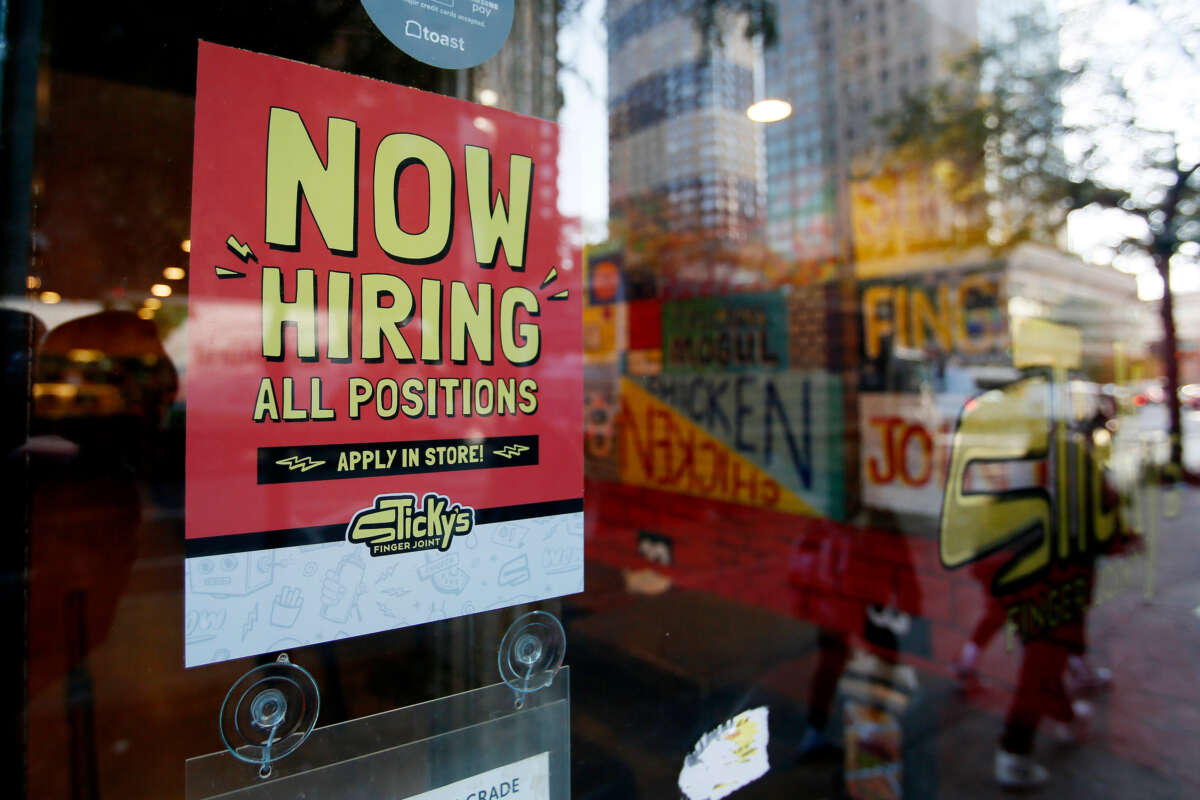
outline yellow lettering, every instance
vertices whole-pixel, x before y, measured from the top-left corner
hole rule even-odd
[[[351,290],[352,278],[350,272],[330,271],[328,278],[328,330],[327,355],[330,359],[338,361],[350,361],[351,318]]]
[[[335,413],[333,409],[325,408],[321,404],[323,394],[321,378],[317,377],[310,377],[311,417],[314,420],[331,420],[335,418]]]
[[[466,177],[470,216],[476,260],[482,267],[493,268],[498,258],[498,249],[502,243],[507,261],[511,269],[523,271],[534,166],[531,158],[521,155],[511,155],[509,161],[508,207],[506,211],[503,195],[497,195],[493,207],[491,154],[486,148],[468,145],[466,149]]]
[[[406,404],[400,409],[404,414],[411,418],[420,416],[424,409],[424,403],[422,395],[424,385],[419,378],[407,378],[401,386],[401,394]]]
[[[374,172],[374,220],[376,237],[382,249],[395,259],[409,263],[428,263],[441,259],[449,248],[452,234],[453,206],[453,170],[449,157],[437,143],[425,137],[409,133],[395,133],[384,138],[377,147]],[[428,220],[425,230],[412,234],[400,227],[397,200],[398,183],[404,168],[419,163],[428,173]]]
[[[426,278],[421,281],[421,359],[427,363],[440,363],[442,358],[441,314],[442,284],[440,280]]]
[[[992,280],[982,276],[967,276],[956,286],[956,301],[954,310],[955,332],[959,347],[966,353],[984,352],[992,346],[990,327],[985,325],[978,339],[972,339],[967,326],[967,301],[971,291],[983,292],[994,298],[997,293],[997,284]]]
[[[455,416],[455,411],[454,392],[459,387],[460,379],[456,378],[439,378],[438,383],[443,391],[445,399],[445,415],[451,417]]]
[[[937,310],[934,309],[927,294],[919,289],[911,292],[911,336],[912,346],[919,350],[923,350],[926,342],[926,331],[927,327],[933,330],[936,341],[943,352],[950,352],[952,348],[948,288],[943,284],[937,288]]]
[[[518,386],[518,392],[521,398],[521,402],[519,406],[522,413],[528,414],[532,414],[536,412],[538,405],[536,393],[538,389],[537,383],[532,379],[526,378],[521,380]]]
[[[356,377],[351,377],[348,384],[349,388],[349,417],[352,419],[359,419],[360,415],[360,407],[371,399],[374,391],[372,384],[367,379]]]
[[[466,342],[471,341],[477,359],[484,364],[491,364],[493,360],[492,322],[493,318],[493,286],[484,282],[478,285],[478,306],[473,303],[466,283],[454,281],[451,286],[450,298],[451,340],[451,360],[457,364],[467,363]]]
[[[363,359],[369,361],[382,361],[382,338],[386,340],[397,361],[408,363],[414,360],[412,352],[398,329],[410,322],[414,309],[414,298],[411,290],[405,282],[396,275],[373,273],[361,277],[363,301],[361,341],[361,354]],[[394,303],[389,307],[380,306],[380,299],[385,294],[392,297]]]
[[[264,267],[262,273],[262,351],[264,358],[272,360],[283,360],[283,329],[287,323],[294,323],[297,328],[297,350],[301,359],[312,360],[317,358],[316,295],[316,271],[309,269],[296,270],[296,298],[294,302],[284,302],[281,270],[276,267]]]
[[[516,311],[517,307],[524,307],[530,315],[535,317],[539,315],[539,307],[536,295],[526,287],[514,286],[505,290],[500,300],[500,335],[502,351],[511,364],[515,366],[526,366],[536,362],[540,354],[540,330],[536,323],[527,323],[515,324]]]
[[[351,120],[329,117],[327,124],[327,165],[323,163],[299,114],[289,109],[271,108],[269,120],[267,150],[266,209],[265,239],[270,245],[291,249],[299,248],[299,237],[301,197],[305,199],[326,245],[331,252],[350,254],[356,250],[355,212],[357,205],[357,125]]]
[[[381,419],[392,419],[398,414],[399,395],[398,386],[395,380],[391,378],[381,378],[376,387],[376,403],[377,413]],[[386,390],[390,402],[385,402],[384,395]]]
[[[253,417],[254,421],[261,422],[267,417],[275,421],[279,420],[275,395],[272,382],[270,378],[265,377],[261,379],[254,410]]]
[[[301,421],[307,419],[307,412],[303,409],[296,409],[294,401],[294,379],[286,376],[282,381],[282,417],[284,421]]]
[[[908,309],[909,305],[909,290],[903,286],[896,286],[893,290],[893,323],[897,346],[904,348],[911,347]]]
[[[863,314],[865,333],[865,348],[868,358],[876,358],[880,355],[882,338],[893,333],[894,329],[892,320],[884,318],[880,312],[880,306],[889,301],[891,296],[891,288],[886,286],[871,286],[864,291],[863,298]]]

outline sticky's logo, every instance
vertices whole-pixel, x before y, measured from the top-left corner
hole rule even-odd
[[[445,496],[429,492],[419,502],[415,494],[379,495],[372,506],[361,510],[355,514],[347,528],[348,542],[366,544],[372,556],[378,556],[426,550],[449,550],[454,537],[469,535],[474,528],[474,509],[453,503]]]
[[[1024,320],[1013,329],[1013,366],[1038,373],[972,399],[964,408],[953,438],[940,524],[940,553],[943,566],[954,569],[999,551],[1010,551],[1011,557],[997,569],[990,588],[994,596],[1012,592],[1042,577],[1054,563],[1093,558],[1118,531],[1118,508],[1107,490],[1111,457],[1111,435],[1105,427],[1093,432],[1086,421],[1073,417],[1068,372],[1081,366],[1082,340],[1077,329],[1039,320]],[[973,464],[1038,463],[1046,463],[1049,483],[999,491],[969,490],[967,474]]]

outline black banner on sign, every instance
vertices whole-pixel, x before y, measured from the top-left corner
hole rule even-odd
[[[532,465],[538,464],[538,435],[496,437],[317,445],[305,445],[258,448],[257,484],[292,483],[354,478],[404,475]]]

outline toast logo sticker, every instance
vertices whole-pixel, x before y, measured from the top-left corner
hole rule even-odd
[[[363,7],[380,32],[399,48],[420,61],[445,69],[461,69],[478,65],[494,56],[506,41],[513,24],[515,7],[515,0],[473,0],[460,2],[446,0],[362,0]]]
[[[431,493],[425,495],[419,505],[417,496],[410,494],[383,495],[376,498],[373,506],[356,512],[347,529],[347,541],[366,544],[372,557],[434,549],[447,552],[455,536],[467,536],[474,528],[474,509],[455,504],[447,497]]]

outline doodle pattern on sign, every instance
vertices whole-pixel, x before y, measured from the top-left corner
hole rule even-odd
[[[479,525],[477,545],[473,550],[371,559],[362,546],[347,542],[302,546],[189,560],[186,587],[188,626],[185,654],[188,667],[275,650],[278,643],[297,647],[311,642],[284,635],[338,627],[340,638],[389,630],[404,625],[457,617],[495,606],[494,593],[499,589],[523,592],[529,586],[540,587],[540,596],[557,596],[583,591],[583,542],[580,512],[513,522]]]

